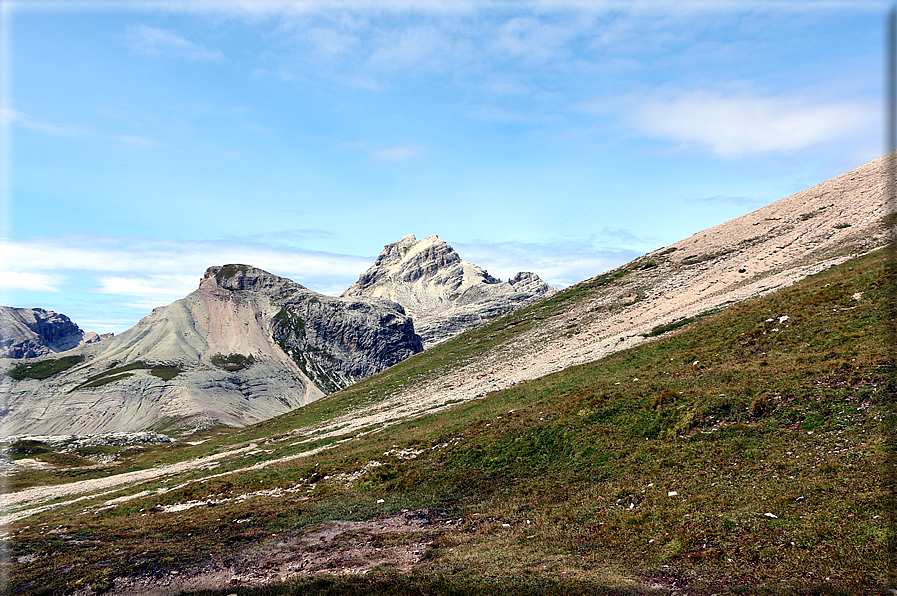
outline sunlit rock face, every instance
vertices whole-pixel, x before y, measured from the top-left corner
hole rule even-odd
[[[358,280],[343,293],[342,297],[361,296],[386,298],[402,305],[414,321],[415,330],[428,347],[445,340],[488,319],[510,311],[550,295],[556,291],[533,273],[521,272],[506,282],[499,280],[477,265],[462,260],[453,248],[435,235],[419,240],[409,234],[397,242],[385,246],[373,265]]]

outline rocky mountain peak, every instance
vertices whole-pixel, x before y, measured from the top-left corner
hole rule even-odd
[[[438,271],[461,263],[461,258],[451,246],[436,235],[432,235],[422,240],[418,241],[412,233],[393,243],[387,244],[376,260],[374,266],[361,276],[358,283],[363,286],[375,282],[378,277],[399,275],[405,282],[412,282],[423,277],[430,276]]]
[[[68,354],[77,360],[78,367],[47,379],[26,374],[5,379],[10,408],[0,414],[4,431],[16,434],[83,434],[96,432],[141,430],[162,425],[197,428],[220,424],[238,427],[278,415],[381,371],[424,349],[421,339],[415,332],[412,320],[397,303],[368,297],[338,298],[317,293],[290,280],[242,263],[208,267],[196,291],[166,306],[156,308],[133,327],[115,337]],[[95,405],[99,399],[105,405],[100,412]]]
[[[306,288],[300,284],[286,278],[281,277],[249,265],[239,264],[229,264],[221,266],[212,266],[207,269],[200,284],[201,288],[209,289],[218,288],[231,291],[251,291],[269,293],[275,290],[280,291],[287,288],[294,290]]]
[[[509,282],[502,282],[477,265],[462,260],[453,247],[434,234],[419,241],[412,233],[396,242],[385,246],[373,265],[349,288],[344,292],[343,296],[365,296],[386,298],[399,303],[414,320],[415,329],[428,347],[478,324],[483,320],[509,311],[555,292],[534,273],[519,273]]]

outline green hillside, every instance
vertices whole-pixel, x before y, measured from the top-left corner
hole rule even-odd
[[[266,545],[268,556],[288,543],[310,556],[333,561],[331,571],[374,566],[367,574],[314,575],[262,588],[223,586],[215,594],[578,594],[873,594],[893,586],[893,479],[891,363],[894,278],[883,250],[837,266],[778,293],[732,306],[638,347],[375,432],[307,441],[293,430],[375,402],[421,375],[436,375],[458,360],[481,357],[520,326],[532,326],[571,299],[585,299],[590,288],[579,287],[458,336],[361,383],[286,415],[193,447],[159,452],[158,462],[229,449],[255,441],[259,448],[222,460],[217,467],[148,483],[42,513],[13,524],[7,568],[11,594],[59,594],[77,588],[110,589],[118,576],[166,578],[190,573],[206,562],[263,566],[264,557],[238,558],[255,545]],[[428,523],[383,534],[364,526],[322,526],[327,520],[391,520],[404,512]],[[377,567],[377,553],[390,552],[410,543],[420,552],[407,571],[392,563]],[[320,452],[248,470],[251,465],[316,449]],[[323,528],[343,528],[319,543],[304,539]],[[163,507],[206,500],[203,505],[164,513]],[[106,499],[138,493],[146,495],[100,507]]]

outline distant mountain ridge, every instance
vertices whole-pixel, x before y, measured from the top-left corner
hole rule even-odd
[[[216,425],[242,426],[289,411],[384,369],[424,349],[410,319],[398,304],[374,298],[340,298],[318,294],[295,282],[244,264],[208,268],[197,290],[167,306],[158,308],[128,331],[101,343],[82,346],[66,353],[68,358],[84,360],[46,378],[29,377],[31,362],[12,369],[19,379],[4,375],[2,381],[6,400],[0,413],[3,434],[75,434]]]
[[[66,351],[83,344],[92,343],[112,336],[112,334],[99,335],[94,332],[85,332],[66,315],[38,308],[20,308],[0,306],[0,358],[31,358]]]
[[[521,272],[505,283],[494,277],[478,265],[464,261],[450,245],[434,234],[419,241],[412,233],[396,242],[386,245],[374,263],[342,296],[365,296],[386,298],[402,305],[414,321],[416,331],[428,347],[454,336],[487,320],[551,295],[557,292],[532,272]]]

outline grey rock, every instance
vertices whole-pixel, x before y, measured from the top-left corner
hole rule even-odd
[[[450,245],[434,235],[418,241],[413,234],[385,246],[373,265],[351,286],[343,293],[342,297],[363,296],[385,298],[401,304],[414,321],[415,329],[428,347],[478,325],[485,320],[511,311],[557,292],[532,272],[520,272],[506,283],[494,277],[477,265],[464,261]]]
[[[38,308],[19,308],[0,306],[0,358],[32,358],[44,355],[68,350],[82,344],[99,341],[104,337],[92,332],[85,332],[65,315]]]
[[[220,288],[234,292],[255,292],[266,296],[272,313],[279,307],[265,322],[274,340],[316,384],[326,394],[377,373],[424,349],[423,344],[414,331],[413,322],[400,305],[390,301],[364,297],[340,298],[318,294],[293,281],[244,265],[229,265],[224,268],[212,267],[207,270],[204,280],[213,279]]]

